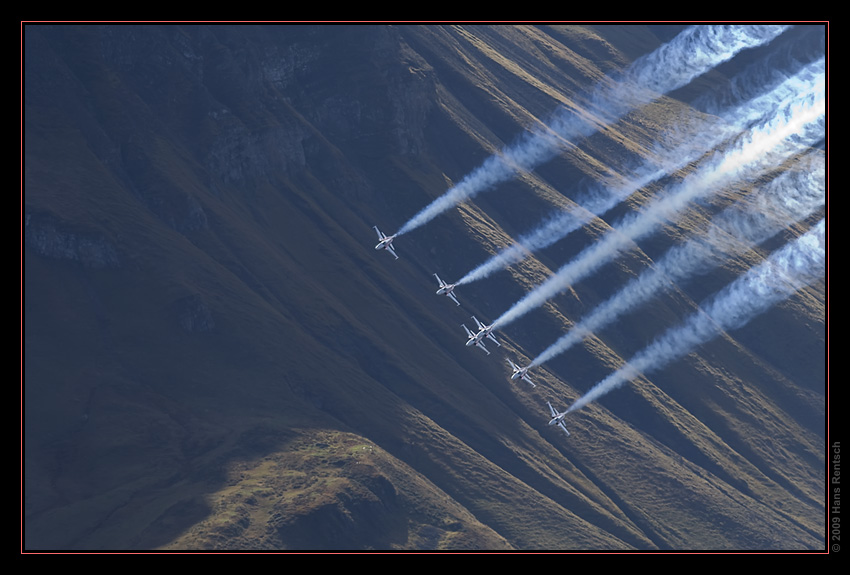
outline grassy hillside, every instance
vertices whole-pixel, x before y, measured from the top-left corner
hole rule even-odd
[[[561,410],[665,328],[694,309],[703,295],[764,255],[747,253],[701,284],[680,286],[537,371],[535,388],[510,380],[503,356],[528,360],[717,207],[700,205],[683,227],[674,225],[499,334],[503,346],[490,356],[464,346],[463,322],[492,320],[611,225],[600,218],[564,241],[459,293],[461,308],[435,294],[434,271],[451,282],[538,221],[551,207],[569,204],[578,185],[620,173],[677,120],[695,114],[684,96],[663,98],[565,150],[554,160],[501,185],[396,241],[399,260],[373,250],[376,224],[387,234],[557,106],[583,111],[582,90],[660,44],[657,30],[642,26],[39,26],[24,27],[23,319],[24,543],[25,550],[194,549],[823,549],[825,284],[807,290],[737,332],[724,335],[676,364],[609,395],[572,417],[570,438],[547,424],[549,400]],[[628,200],[621,210],[637,208],[657,190],[647,188]],[[701,83],[723,82],[720,70]]]

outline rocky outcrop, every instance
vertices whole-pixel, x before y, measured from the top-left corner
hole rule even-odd
[[[427,116],[435,100],[436,82],[431,67],[406,45],[398,29],[388,26],[336,26],[331,31],[322,26],[186,27],[104,27],[98,29],[99,50],[103,58],[155,110],[170,110],[163,118],[174,118],[168,129],[184,129],[206,134],[205,149],[198,150],[210,187],[250,185],[271,178],[281,170],[290,176],[306,168],[311,158],[328,156],[312,150],[329,145],[348,150],[407,155],[422,153]],[[173,102],[183,102],[178,110]],[[174,82],[163,81],[173,76]]]
[[[312,505],[300,508],[294,505],[282,505],[270,519],[269,523],[283,542],[291,549],[328,549],[345,550],[371,548],[390,548],[393,543],[404,543],[407,538],[406,532],[407,518],[398,501],[395,489],[388,479],[380,475],[363,475],[341,483],[336,491],[327,495],[327,501],[320,505]]]
[[[24,239],[25,245],[41,256],[78,263],[87,268],[98,269],[119,267],[121,262],[116,246],[105,236],[94,232],[72,231],[51,215],[26,213],[24,217]]]

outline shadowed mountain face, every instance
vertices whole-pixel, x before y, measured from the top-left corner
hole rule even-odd
[[[699,280],[677,285],[532,373],[536,387],[510,380],[506,357],[525,364],[598,304],[724,206],[747,193],[747,185],[721,193],[498,334],[490,356],[463,343],[472,314],[487,324],[601,234],[621,214],[638,208],[659,189],[647,186],[611,213],[509,269],[456,290],[461,307],[439,295],[433,273],[453,282],[589,185],[615,175],[649,155],[654,143],[682,120],[699,114],[689,103],[768,52],[758,48],[562,150],[556,158],[497,186],[396,240],[397,259],[376,250],[375,224],[389,234],[504,146],[562,106],[582,113],[584,91],[675,35],[681,27],[607,26],[36,26],[24,28],[24,187],[23,209],[24,549],[824,549],[826,282],[806,288],[739,330],[721,335],[682,359],[637,380],[568,417],[569,437],[548,423],[547,401],[562,410],[658,335],[694,311],[699,302],[763,258],[770,245],[747,251]],[[770,49],[816,47],[824,30],[800,26],[780,36]],[[811,222],[785,229],[783,238],[799,235]]]

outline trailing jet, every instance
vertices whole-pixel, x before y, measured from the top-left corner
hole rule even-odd
[[[501,346],[492,333],[493,327],[492,325],[488,326],[483,324],[474,316],[471,317],[476,323],[479,329],[479,331],[476,335],[479,341],[485,337],[490,339],[495,342],[497,346]]]
[[[482,332],[474,333],[464,324],[462,324],[468,335],[468,340],[466,346],[476,345],[486,352],[488,356],[490,353],[486,348],[482,342],[483,337]]]
[[[392,246],[392,242],[396,235],[391,236],[387,236],[380,231],[377,226],[373,226],[377,233],[380,241],[375,247],[376,250],[385,249],[389,251],[396,258],[394,259],[399,259]]]
[[[445,295],[451,298],[458,306],[460,305],[453,292],[457,284],[448,284],[441,280],[438,275],[435,273],[433,274],[436,278],[441,288],[437,290],[436,294],[441,295]]]
[[[557,425],[562,428],[568,437],[570,434],[563,422],[564,418],[569,411],[565,411],[559,414],[552,406],[551,403],[547,401],[552,417],[548,424],[549,425]]]
[[[533,383],[528,375],[527,376],[528,367],[520,367],[512,362],[509,358],[507,361],[513,370],[513,374],[511,375],[511,379],[514,380],[518,378],[526,381],[534,387],[537,385]]]

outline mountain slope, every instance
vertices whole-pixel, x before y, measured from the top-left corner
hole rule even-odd
[[[560,157],[494,189],[397,241],[398,261],[374,249],[374,224],[391,231],[558,105],[582,110],[581,90],[660,44],[648,27],[351,26],[38,26],[25,26],[23,258],[24,402],[24,544],[26,549],[823,549],[825,287],[816,285],[736,333],[726,334],[680,362],[593,403],[570,421],[571,438],[547,425],[547,399],[562,409],[656,334],[696,307],[702,287],[682,285],[539,371],[536,389],[509,380],[502,357],[531,357],[689,229],[670,228],[499,335],[504,346],[490,357],[463,346],[462,322],[493,319],[611,224],[600,219],[556,246],[459,293],[461,307],[435,295],[434,271],[446,280],[458,277],[569,198],[572,185],[617,173],[641,156],[676,119],[695,113],[677,98],[665,98],[568,147]],[[709,280],[720,283],[759,259],[747,253]],[[640,206],[653,191],[631,197],[626,207]]]

